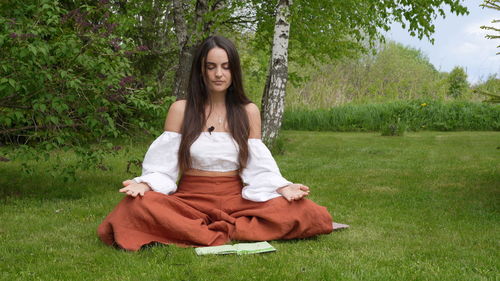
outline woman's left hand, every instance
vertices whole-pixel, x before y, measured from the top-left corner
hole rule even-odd
[[[295,200],[299,200],[308,195],[309,195],[309,187],[306,186],[301,184],[292,184],[288,185],[278,189],[277,192],[281,194],[284,198],[290,202]]]
[[[119,190],[119,192],[125,193],[130,196],[135,197],[139,196],[137,195],[143,196],[147,192],[153,190],[145,183],[138,183],[132,180],[127,180],[122,183],[124,187]]]

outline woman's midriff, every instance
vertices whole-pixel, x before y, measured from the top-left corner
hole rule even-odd
[[[185,175],[196,176],[204,176],[213,177],[230,176],[234,176],[239,174],[238,170],[223,172],[207,171],[195,169],[189,169],[184,172]]]

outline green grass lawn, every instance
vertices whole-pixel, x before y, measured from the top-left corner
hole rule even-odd
[[[117,192],[123,179],[133,177],[126,173],[126,160],[135,157],[142,157],[150,141],[126,147],[117,157],[107,160],[113,170],[82,173],[77,182],[68,184],[52,180],[47,174],[47,166],[41,163],[33,176],[21,174],[19,162],[0,162],[0,279],[5,280],[335,280],[500,280],[500,132],[430,132],[408,133],[403,137],[383,137],[376,133],[344,133],[284,131],[285,153],[276,157],[283,175],[290,180],[308,185],[312,190],[310,198],[329,209],[335,221],[350,224],[350,229],[310,239],[270,242],[278,249],[275,253],[244,256],[196,256],[193,249],[173,246],[156,246],[137,252],[126,252],[106,246],[96,236],[96,227],[124,195]],[[69,154],[66,161],[74,161]]]

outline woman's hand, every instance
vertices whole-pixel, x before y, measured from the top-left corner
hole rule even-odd
[[[151,189],[146,183],[136,183],[135,181],[131,180],[127,180],[122,183],[124,187],[119,190],[119,192],[125,193],[133,197],[137,197],[137,195],[145,196],[143,195],[147,192],[152,190]]]
[[[301,184],[292,184],[288,185],[278,189],[277,192],[281,194],[284,198],[290,202],[295,200],[299,200],[308,195],[309,195],[309,187],[306,186]]]

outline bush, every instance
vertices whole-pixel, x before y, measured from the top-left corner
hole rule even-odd
[[[382,136],[403,136],[406,129],[406,127],[404,124],[397,122],[393,122],[383,126],[381,133]]]
[[[171,98],[155,98],[150,94],[154,91],[133,76],[129,56],[140,51],[127,37],[120,33],[120,18],[111,12],[107,1],[99,1],[95,6],[82,4],[70,10],[64,10],[57,1],[39,1],[1,1],[0,6],[0,57],[1,63],[0,74],[0,142],[17,146],[11,157],[23,153],[27,156],[38,157],[43,154],[46,158],[54,148],[75,148],[83,161],[78,167],[102,166],[105,151],[114,152],[110,139],[125,136],[141,130],[156,132],[161,128],[148,120],[163,120]],[[105,144],[96,149],[90,148],[93,143]]]
[[[448,77],[448,95],[454,98],[459,98],[463,96],[467,91],[469,89],[469,85],[467,81],[467,75],[465,71],[462,67],[454,67],[452,71],[450,73]]]

